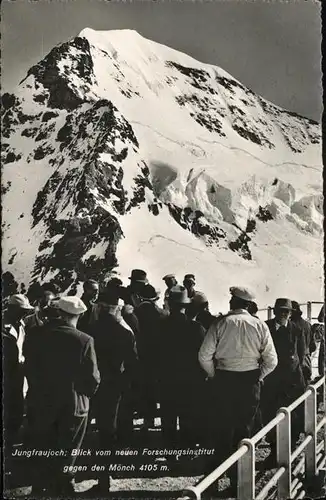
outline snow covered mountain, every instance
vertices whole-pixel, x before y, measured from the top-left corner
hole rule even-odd
[[[229,285],[246,284],[256,290],[261,308],[280,296],[288,296],[299,301],[320,300],[322,293],[322,179],[320,126],[313,121],[282,109],[265,100],[218,67],[201,63],[186,55],[146,39],[131,30],[99,32],[87,28],[70,41],[54,48],[42,61],[32,68],[13,93],[2,95],[3,269],[11,272],[19,282],[55,281],[66,289],[88,277],[102,278],[113,270],[126,279],[132,267],[146,269],[151,282],[162,289],[162,275],[175,271],[181,279],[187,271],[197,274],[198,288],[206,292],[215,311],[227,309]]]

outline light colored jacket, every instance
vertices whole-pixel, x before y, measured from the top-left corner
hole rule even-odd
[[[227,315],[219,317],[214,321],[208,330],[199,352],[199,362],[209,377],[214,377],[215,369],[222,370],[235,371],[239,372],[260,369],[260,381],[274,370],[278,362],[276,350],[269,330],[266,324],[258,318],[251,316],[245,309],[239,309],[229,312]]]

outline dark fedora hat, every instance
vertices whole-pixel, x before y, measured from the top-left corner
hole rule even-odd
[[[106,288],[110,289],[114,288],[118,288],[122,286],[123,284],[122,280],[116,277],[113,277],[109,279],[106,284]]]
[[[130,280],[144,283],[148,284],[147,274],[146,272],[140,269],[133,269],[129,278]]]
[[[277,298],[275,302],[274,309],[285,309],[291,311],[292,311],[292,302],[290,299],[286,298]]]
[[[145,301],[155,301],[159,299],[159,294],[157,290],[151,285],[150,284],[146,284],[143,288],[141,292],[139,294],[141,299]]]
[[[302,313],[302,311],[300,307],[300,304],[296,301],[292,301],[292,307],[293,311],[296,311]]]

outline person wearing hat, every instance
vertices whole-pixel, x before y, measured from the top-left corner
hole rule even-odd
[[[201,324],[206,332],[210,326],[215,318],[209,311],[209,305],[208,300],[205,294],[201,292],[196,292],[192,299],[191,303],[187,310],[187,316],[191,319],[195,320]]]
[[[178,286],[170,289],[169,302],[170,315],[162,320],[157,347],[157,362],[160,391],[160,402],[162,433],[166,446],[191,446],[200,442],[202,430],[200,419],[202,408],[198,406],[198,399],[201,395],[205,377],[198,361],[198,352],[205,334],[204,330],[200,324],[186,317],[186,308],[190,301],[186,288]],[[177,429],[177,421],[179,417],[179,433]]]
[[[196,283],[195,276],[192,274],[187,274],[184,276],[183,285],[187,291],[188,296],[191,300],[194,296],[196,291],[194,287]]]
[[[90,335],[91,334],[93,325],[97,318],[99,313],[99,306],[97,302],[99,294],[99,286],[98,282],[93,279],[89,279],[84,282],[83,287],[83,293],[81,299],[85,305],[87,309],[84,313],[80,315],[77,326],[79,330]]]
[[[98,388],[100,378],[94,346],[94,341],[90,336],[76,328],[79,317],[87,310],[82,300],[75,296],[66,296],[55,300],[55,306],[58,311],[58,318],[40,328],[40,334],[33,347],[29,347],[26,374],[29,386],[28,397],[28,448],[39,450],[63,450],[63,455],[52,457],[32,457],[32,478],[33,494],[53,495],[64,497],[74,493],[73,482],[73,466],[84,439],[88,419],[89,401]],[[71,450],[76,450],[72,456]]]
[[[249,305],[254,299],[253,293],[245,287],[231,287],[230,311],[225,315],[216,318],[208,330],[199,352],[199,361],[210,381],[210,396],[212,409],[207,423],[208,433],[208,438],[214,443],[215,451],[214,461],[208,464],[208,469],[215,467],[229,456],[236,448],[240,440],[246,437],[250,437],[260,399],[260,383],[270,373],[274,370],[277,364],[277,356],[270,332],[266,324],[248,312]],[[236,486],[236,474],[232,469],[231,474],[231,490]]]
[[[296,325],[291,321],[292,307],[292,301],[287,298],[277,298],[273,310],[275,318],[265,321],[271,333],[278,357],[278,365],[275,370],[266,377],[262,391],[261,408],[264,425],[276,416],[276,412],[280,407],[289,405],[304,392],[305,386],[305,382],[302,369],[305,353],[305,342],[303,337]],[[291,430],[293,446],[299,436],[302,417],[298,412],[293,412]],[[267,464],[274,465],[276,457],[276,437],[275,432],[271,432],[269,438],[271,449]]]
[[[25,325],[24,318],[34,310],[27,297],[21,294],[14,294],[9,297],[2,324],[3,366],[3,405],[4,441],[5,455],[9,456],[18,432],[23,422],[24,402],[23,388],[24,382],[24,359]]]
[[[166,289],[164,294],[164,298],[163,305],[164,310],[169,311],[168,299],[171,288],[172,288],[178,284],[175,274],[167,274],[162,278],[165,283],[167,288]]]
[[[127,305],[131,305],[135,308],[140,304],[140,300],[139,295],[142,291],[143,288],[148,282],[147,276],[146,272],[140,269],[133,269],[129,278],[131,284],[125,288],[122,298]]]
[[[302,318],[302,311],[298,302],[296,301],[292,301],[292,307],[291,320],[298,328],[305,343],[305,354],[303,360],[302,367],[303,375],[305,379],[306,385],[310,382],[312,375],[312,368],[311,355],[317,348],[314,332],[311,327],[310,323]]]
[[[141,385],[140,390],[140,413],[144,419],[143,431],[147,431],[154,426],[154,421],[157,411],[157,403],[159,402],[158,391],[157,368],[156,370],[157,360],[157,346],[159,339],[158,334],[163,318],[167,316],[168,312],[157,305],[160,296],[158,291],[148,283],[140,294],[141,304],[135,309],[135,313],[138,319],[139,329],[136,335],[136,339],[140,365],[140,381]]]
[[[139,327],[137,318],[134,312],[134,307],[129,304],[122,305],[122,300],[124,299],[125,291],[122,280],[117,277],[113,277],[107,281],[104,289],[100,295],[99,300],[99,307],[113,308],[111,310],[116,312],[117,317],[120,321],[124,320],[125,324],[124,325],[127,329],[129,326],[135,335],[137,332]],[[98,319],[99,314],[98,312],[97,317]]]
[[[50,304],[55,297],[53,291],[46,286],[40,288],[40,295],[36,303],[34,313],[25,317],[25,323],[26,331],[32,330],[36,327],[43,326],[47,319],[47,312]]]
[[[99,316],[93,327],[93,334],[98,364],[101,376],[101,383],[93,401],[93,406],[99,438],[98,449],[103,450],[109,450],[118,446],[131,446],[133,435],[133,410],[131,394],[132,385],[138,377],[138,360],[135,336],[121,315],[119,304],[119,291],[116,287],[117,283],[108,282],[106,289],[107,293],[103,294]],[[108,473],[104,471],[99,475],[98,492],[103,496],[108,493],[109,479]],[[108,466],[108,457],[103,454],[103,465]]]

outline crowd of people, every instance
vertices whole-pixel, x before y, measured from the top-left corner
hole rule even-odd
[[[65,295],[52,285],[43,285],[35,303],[23,294],[12,294],[8,299],[3,322],[4,425],[5,449],[8,465],[20,428],[24,425],[24,447],[36,450],[61,450],[50,460],[35,455],[31,467],[33,495],[72,495],[74,491],[72,468],[89,428],[89,421],[95,418],[98,440],[97,449],[108,450],[133,446],[135,416],[144,420],[141,433],[144,444],[159,415],[161,422],[162,445],[169,448],[205,446],[216,451],[204,467],[209,472],[231,454],[241,439],[250,436],[274,417],[279,407],[288,405],[304,391],[312,376],[311,356],[317,347],[312,327],[302,316],[300,304],[287,298],[277,298],[274,307],[274,318],[265,322],[257,317],[258,308],[252,291],[243,287],[230,287],[229,313],[215,316],[210,312],[208,300],[204,293],[197,290],[194,273],[185,275],[181,285],[173,273],[163,277],[166,287],[161,308],[159,293],[149,282],[145,271],[136,268],[131,272],[129,286],[125,287],[119,278],[113,277],[103,284],[91,279],[84,283],[82,296]],[[293,445],[302,429],[302,415],[298,412],[291,424]],[[104,494],[108,492],[109,479],[106,471],[99,474],[98,489]],[[325,338],[322,334],[319,364],[320,376],[325,372]],[[272,450],[270,457],[273,462],[276,439],[272,434],[269,439]],[[231,489],[236,485],[236,473],[231,472]],[[322,310],[318,321],[324,322]],[[24,392],[24,379],[29,389]]]

